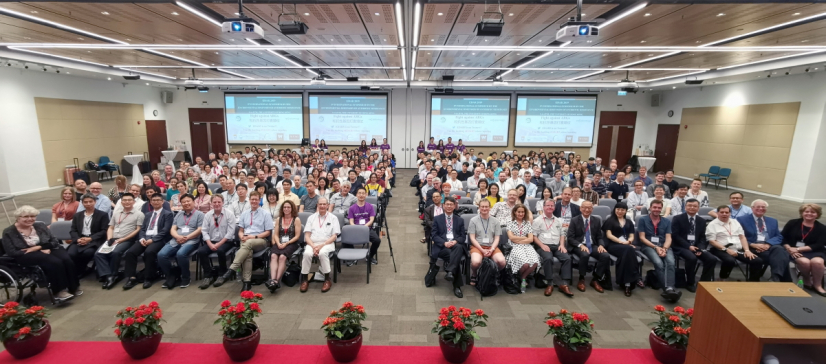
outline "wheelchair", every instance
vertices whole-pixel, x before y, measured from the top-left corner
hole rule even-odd
[[[11,301],[20,303],[26,306],[38,305],[38,301],[36,291],[37,288],[42,288],[46,290],[53,305],[57,304],[55,297],[50,288],[50,284],[41,268],[37,266],[24,266],[16,263],[12,257],[6,256],[0,241],[0,306]]]

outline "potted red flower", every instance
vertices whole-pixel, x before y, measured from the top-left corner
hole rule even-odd
[[[241,301],[236,304],[226,300],[221,303],[221,310],[217,313],[220,317],[213,324],[221,324],[223,333],[223,345],[226,352],[233,361],[244,361],[253,357],[260,340],[260,332],[254,320],[262,311],[259,306],[259,303],[263,298],[262,294],[244,290],[241,294]]]
[[[691,329],[691,324],[694,311],[693,308],[685,309],[679,306],[675,307],[672,312],[667,312],[663,306],[657,304],[654,308],[660,319],[656,322],[652,323],[654,326],[649,336],[649,342],[653,353],[656,359],[664,364],[681,364],[685,362],[688,342]]]
[[[574,312],[572,313],[562,308],[558,314],[550,311],[544,322],[550,327],[546,335],[554,335],[553,341],[555,352],[559,360],[563,364],[582,364],[586,362],[590,356],[592,348],[592,334],[594,325],[587,314]]]
[[[142,359],[153,355],[156,351],[163,335],[163,330],[160,324],[162,320],[162,311],[157,302],[153,301],[147,305],[143,304],[137,307],[127,307],[116,314],[117,319],[114,332],[120,340],[125,351],[134,359]]]
[[[349,362],[354,360],[357,356],[362,345],[362,332],[369,330],[360,323],[367,318],[363,305],[355,305],[349,301],[344,303],[340,309],[332,311],[324,321],[321,328],[325,332],[328,347],[334,359],[339,362]]]
[[[432,332],[439,334],[439,341],[441,350],[445,359],[452,363],[462,363],[468,358],[473,348],[475,339],[479,339],[478,334],[474,331],[474,327],[487,327],[486,321],[488,317],[481,308],[473,312],[467,308],[461,307],[457,309],[454,305],[440,309],[440,315],[433,325]]]
[[[42,306],[32,306],[28,308],[21,306],[16,302],[10,301],[0,308],[0,337],[6,350],[12,356],[17,359],[22,359],[30,357],[43,351],[46,347],[50,339],[51,331],[51,327],[45,317],[48,315]]]

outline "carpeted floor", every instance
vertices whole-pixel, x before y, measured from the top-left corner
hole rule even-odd
[[[120,344],[115,342],[51,342],[45,351],[23,362],[34,364],[42,363],[47,364],[57,363],[68,364],[105,363],[109,364],[138,362],[130,358],[124,351]],[[407,346],[403,348],[392,346],[378,346],[366,345],[361,348],[358,358],[351,363],[376,364],[391,363],[395,364],[448,363],[443,357],[439,348],[419,346]],[[163,363],[233,363],[228,357],[220,344],[182,344],[162,343],[154,355],[139,362],[148,364]],[[325,345],[260,345],[250,363],[269,361],[294,364],[329,364],[336,363]],[[540,363],[559,364],[553,349],[539,348],[494,348],[476,347],[465,363],[470,364],[495,363]],[[593,349],[588,364],[628,363],[643,364],[654,364],[658,363],[649,349]],[[11,362],[15,360],[3,351],[0,355],[0,362]]]

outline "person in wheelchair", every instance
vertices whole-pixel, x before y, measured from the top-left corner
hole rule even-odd
[[[35,224],[35,220],[40,211],[26,204],[14,211],[16,222],[3,231],[2,240],[3,249],[8,256],[14,258],[15,262],[23,266],[38,266],[44,273],[57,303],[62,303],[84,293],[79,288],[79,282],[74,263],[67,252],[44,224]]]

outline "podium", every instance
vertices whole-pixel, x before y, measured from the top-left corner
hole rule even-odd
[[[799,329],[792,326],[772,309],[761,301],[761,296],[791,296],[810,297],[811,295],[792,283],[757,282],[701,282],[698,286],[694,308],[695,312],[687,351],[686,364],[753,364],[760,363],[764,345],[771,344],[797,344],[820,345],[818,351],[826,355],[826,330],[818,329]]]

